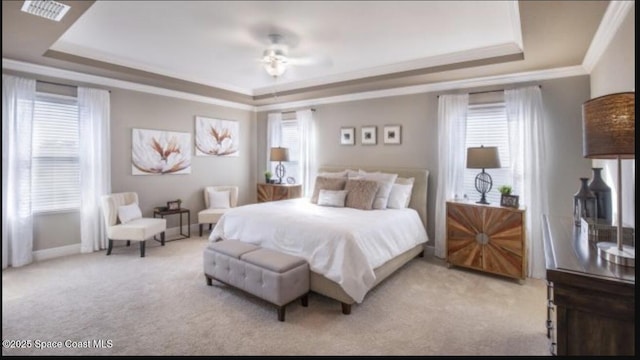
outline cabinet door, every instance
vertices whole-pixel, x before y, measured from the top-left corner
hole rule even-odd
[[[447,260],[454,265],[467,267],[520,279],[524,278],[524,250],[522,216],[522,212],[496,208],[459,204],[447,204]]]

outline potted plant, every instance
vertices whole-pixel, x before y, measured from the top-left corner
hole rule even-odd
[[[264,173],[266,183],[269,184],[271,181],[272,176],[272,172],[268,170],[267,169]]]
[[[512,190],[512,186],[508,185],[501,185],[498,189],[498,190],[501,194],[501,206],[503,206],[517,208],[519,207],[519,197],[516,195],[511,195]]]

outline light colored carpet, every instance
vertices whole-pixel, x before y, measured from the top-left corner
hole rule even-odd
[[[206,238],[194,238],[169,242],[163,247],[150,240],[145,258],[140,258],[137,245],[115,248],[111,256],[105,256],[105,252],[77,255],[35,263],[21,268],[4,270],[2,276],[2,340],[31,340],[31,349],[3,349],[2,355],[367,355],[549,355],[545,326],[546,287],[543,280],[527,279],[523,285],[514,280],[458,268],[447,268],[442,260],[429,257],[414,259],[367,295],[363,303],[353,306],[351,315],[342,315],[340,303],[312,293],[306,309],[297,302],[287,307],[286,322],[278,322],[275,307],[261,300],[221,285],[207,286],[202,270],[202,250],[206,245]],[[62,341],[63,349],[35,349],[36,341]],[[76,348],[85,345],[87,340],[105,340],[106,348]]]

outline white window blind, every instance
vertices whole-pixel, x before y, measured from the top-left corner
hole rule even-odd
[[[502,168],[498,169],[484,169],[492,177],[493,185],[491,191],[486,194],[486,198],[489,203],[496,205],[500,205],[500,194],[497,188],[502,185],[511,185],[509,163],[510,165],[510,159],[508,139],[508,129],[506,111],[504,102],[496,103],[469,105],[468,109],[466,131],[466,148],[470,147],[489,146],[497,146]],[[464,185],[465,193],[471,201],[475,202],[479,200],[482,195],[475,189],[475,177],[482,169],[465,169],[465,174]]]
[[[79,209],[80,205],[79,133],[78,107],[76,99],[45,94],[38,94],[34,107],[34,116],[32,146],[32,208],[34,212],[62,211],[66,210]]]

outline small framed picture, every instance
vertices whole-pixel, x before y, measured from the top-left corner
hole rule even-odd
[[[503,195],[505,194],[501,195],[501,206],[507,207],[518,208],[519,206],[519,196],[515,195]]]
[[[340,144],[343,145],[355,145],[355,128],[353,127],[342,127],[340,131]]]
[[[384,140],[384,144],[401,144],[401,125],[388,125],[384,126],[384,132],[383,136]]]
[[[174,201],[168,201],[167,204],[167,209],[170,210],[179,210],[181,207],[181,202],[180,200],[176,200]]]
[[[364,145],[376,145],[377,143],[377,130],[376,126],[363,126],[361,132],[361,144]]]

